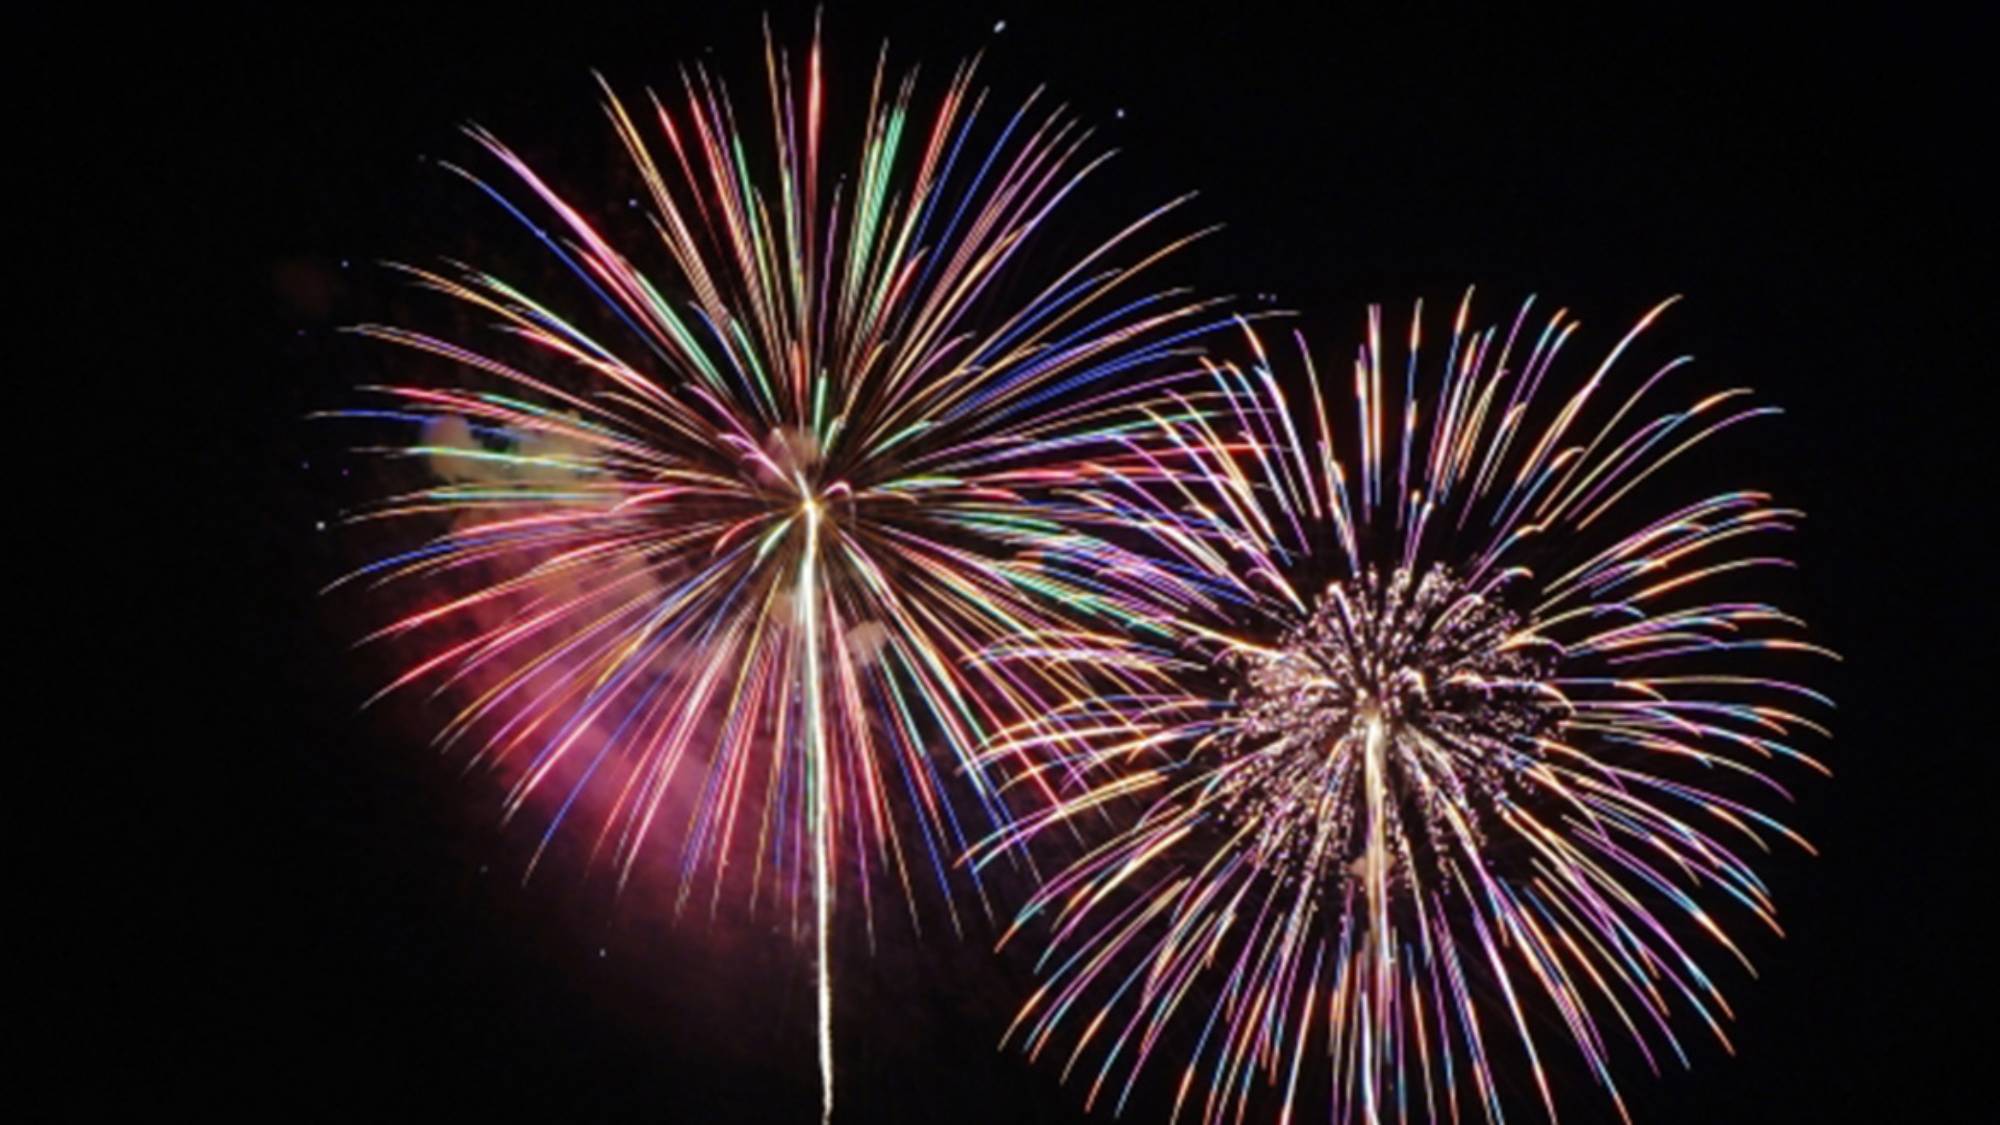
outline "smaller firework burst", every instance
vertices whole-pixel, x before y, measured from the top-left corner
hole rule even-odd
[[[1014,1024],[1033,1055],[1074,1026],[1069,1069],[1095,1054],[1090,1100],[1116,1084],[1121,1107],[1145,1065],[1186,1041],[1173,1112],[1198,1104],[1203,1121],[1241,1120],[1261,1089],[1289,1121],[1308,1073],[1328,1083],[1331,1121],[1501,1118],[1511,1061],[1527,1064],[1548,1114],[1556,1113],[1543,1042],[1560,1027],[1622,1115],[1611,1063],[1616,1029],[1649,1065],[1683,1053],[1674,1015],[1691,1013],[1726,1044],[1727,1002],[1700,960],[1705,945],[1749,962],[1724,927],[1730,913],[1777,928],[1770,896],[1742,853],[1796,835],[1759,809],[1760,795],[1788,796],[1767,763],[1815,764],[1793,745],[1824,698],[1767,668],[1812,647],[1797,620],[1737,582],[1784,559],[1745,547],[1791,529],[1799,516],[1760,493],[1731,490],[1643,516],[1641,483],[1712,436],[1770,411],[1733,390],[1660,406],[1682,358],[1623,385],[1614,364],[1662,309],[1644,317],[1585,381],[1550,403],[1540,391],[1575,324],[1558,311],[1539,333],[1525,332],[1532,301],[1507,326],[1468,331],[1469,292],[1436,374],[1421,370],[1421,305],[1401,365],[1388,363],[1377,311],[1354,367],[1352,426],[1341,427],[1309,355],[1288,385],[1250,334],[1255,363],[1214,367],[1213,397],[1184,400],[1070,495],[1064,518],[1098,533],[1085,557],[1123,596],[1125,628],[1046,632],[1011,643],[995,658],[1084,678],[1096,687],[996,739],[994,761],[1038,763],[1015,780],[1056,787],[1060,797],[986,841],[981,861],[1019,845],[1088,844],[1037,891],[1021,917],[1046,921],[1045,980]],[[1403,394],[1384,390],[1399,365]]]

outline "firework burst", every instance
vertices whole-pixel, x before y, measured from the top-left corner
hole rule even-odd
[[[1085,128],[1036,97],[996,118],[963,66],[925,120],[914,106],[915,74],[892,86],[879,65],[851,164],[827,157],[818,42],[799,66],[766,42],[771,146],[754,144],[724,86],[703,69],[683,74],[680,108],[652,95],[637,115],[606,86],[604,110],[650,203],[650,238],[623,250],[494,135],[468,132],[511,176],[512,191],[453,168],[525,225],[574,277],[602,324],[596,330],[484,269],[408,270],[417,282],[491,322],[497,334],[480,346],[386,325],[360,331],[450,361],[451,379],[374,387],[390,404],[340,415],[407,428],[408,440],[375,451],[426,463],[434,478],[355,517],[399,521],[430,536],[352,577],[423,590],[427,603],[370,638],[415,648],[418,657],[384,691],[425,687],[463,702],[439,737],[511,772],[510,816],[540,794],[554,809],[542,846],[578,806],[602,812],[592,837],[625,878],[651,842],[677,850],[682,905],[702,872],[721,896],[724,866],[749,866],[752,901],[769,885],[817,945],[820,1061],[827,1113],[833,1104],[829,932],[835,899],[853,892],[870,920],[882,879],[907,901],[925,869],[942,879],[970,839],[957,808],[999,816],[998,797],[970,771],[963,803],[949,790],[993,728],[1039,709],[1036,684],[976,668],[969,655],[1019,632],[1054,628],[1092,596],[1088,581],[1039,561],[1069,533],[1030,512],[1023,498],[1064,480],[1166,383],[1199,370],[1173,360],[1183,341],[1213,326],[1200,299],[1141,287],[1141,275],[1190,238],[1153,235],[1175,199],[1052,265],[1034,238],[1101,161]]]
[[[1566,1037],[1623,1115],[1611,1054],[1621,1036],[1651,1065],[1683,1055],[1674,1018],[1691,1014],[1726,1044],[1727,1002],[1699,959],[1718,950],[1750,964],[1723,926],[1731,914],[1777,929],[1769,894],[1743,855],[1798,836],[1758,809],[1759,795],[1790,799],[1769,766],[1817,765],[1793,745],[1825,698],[1760,668],[1808,652],[1800,621],[1768,603],[1719,591],[1785,560],[1755,549],[1800,518],[1758,492],[1730,491],[1641,513],[1666,479],[1654,475],[1735,424],[1772,412],[1739,389],[1668,403],[1683,356],[1628,384],[1616,363],[1668,305],[1654,309],[1571,391],[1549,374],[1578,325],[1560,310],[1535,331],[1528,301],[1509,325],[1468,330],[1469,291],[1435,372],[1420,363],[1421,303],[1400,361],[1387,354],[1378,309],[1353,367],[1353,421],[1343,425],[1302,341],[1294,381],[1281,380],[1253,333],[1251,364],[1212,366],[1212,394],[1165,413],[1070,497],[1066,518],[1100,531],[1090,562],[1123,589],[1126,628],[1066,629],[1016,639],[996,650],[1000,663],[1085,677],[1096,686],[997,738],[993,758],[1061,796],[982,844],[980,863],[1024,843],[1087,847],[1038,889],[1009,938],[1032,918],[1045,927],[1044,980],[1010,1029],[1036,1055],[1072,1027],[1065,1072],[1085,1068],[1092,1102],[1110,1088],[1121,1107],[1149,1061],[1181,1052],[1173,1112],[1240,1121],[1258,1096],[1292,1120],[1309,1074],[1327,1082],[1335,1122],[1503,1116],[1504,1055],[1525,1061],[1553,1118],[1546,1041]]]

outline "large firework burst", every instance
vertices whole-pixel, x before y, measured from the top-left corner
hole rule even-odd
[[[879,65],[851,164],[823,153],[821,52],[815,43],[800,68],[766,42],[771,147],[754,144],[723,85],[702,69],[684,75],[680,110],[652,95],[638,117],[606,86],[604,109],[650,202],[651,239],[622,249],[490,132],[469,130],[525,198],[454,168],[519,219],[573,275],[604,323],[596,329],[493,273],[470,267],[408,272],[496,327],[483,346],[385,325],[361,331],[450,361],[450,378],[377,388],[393,405],[342,414],[412,427],[410,441],[381,451],[424,460],[438,477],[359,515],[429,529],[430,537],[356,576],[423,589],[429,603],[374,634],[420,653],[388,689],[425,685],[464,702],[441,735],[511,769],[509,815],[542,792],[554,810],[543,845],[580,801],[602,812],[595,840],[625,875],[652,841],[679,849],[683,903],[696,873],[749,866],[751,898],[768,879],[815,934],[823,1097],[832,1099],[828,930],[843,871],[865,906],[884,876],[905,894],[927,867],[941,878],[969,842],[955,808],[999,808],[973,771],[962,806],[948,790],[992,728],[1039,708],[1034,684],[978,671],[968,656],[1011,634],[1055,627],[1089,587],[1038,560],[1067,533],[1027,509],[1023,496],[1063,480],[1173,375],[1178,342],[1204,330],[1202,300],[1136,288],[1144,270],[1187,240],[1152,236],[1172,201],[1066,256],[1027,249],[1067,197],[1105,158],[1066,111],[1028,102],[994,120],[965,65],[924,122],[913,107],[914,73],[892,88]]]
[[[1549,374],[1578,325],[1561,310],[1534,331],[1529,300],[1509,325],[1468,330],[1469,291],[1435,371],[1420,364],[1421,303],[1400,362],[1386,352],[1376,309],[1353,369],[1351,425],[1300,341],[1301,371],[1281,379],[1253,334],[1254,362],[1213,367],[1214,397],[1166,414],[1074,495],[1069,517],[1104,529],[1092,563],[1122,581],[1135,628],[1051,631],[1003,646],[1003,662],[1085,676],[1098,686],[997,739],[995,756],[1040,763],[1015,777],[1058,789],[1060,798],[986,842],[982,861],[1022,843],[1090,842],[1022,912],[1046,924],[1045,978],[1010,1030],[1039,1055],[1066,1024],[1076,1026],[1067,1066],[1091,1069],[1090,1099],[1112,1086],[1121,1105],[1150,1059],[1183,1048],[1174,1114],[1198,1104],[1203,1121],[1242,1117],[1261,1085],[1289,1121],[1306,1075],[1327,1076],[1336,1121],[1502,1116],[1504,1053],[1527,1063],[1552,1117],[1545,1039],[1565,1035],[1621,1111],[1611,1052],[1618,1031],[1651,1063],[1682,1050],[1672,1016],[1685,1008],[1723,1039],[1727,1003],[1700,961],[1703,945],[1744,957],[1723,926],[1732,912],[1777,928],[1767,891],[1742,854],[1795,834],[1757,809],[1756,793],[1786,795],[1767,763],[1816,765],[1792,745],[1823,698],[1763,667],[1810,646],[1797,619],[1737,587],[1782,560],[1756,549],[1799,518],[1758,492],[1731,491],[1639,512],[1660,493],[1658,472],[1725,429],[1772,411],[1735,390],[1671,402],[1685,356],[1628,383],[1615,363],[1668,305],[1654,309],[1572,390]]]

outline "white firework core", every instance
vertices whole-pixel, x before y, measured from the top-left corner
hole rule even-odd
[[[1228,762],[1217,774],[1224,816],[1251,833],[1253,863],[1286,882],[1302,879],[1338,886],[1366,880],[1372,864],[1379,863],[1385,885],[1400,882],[1423,854],[1437,855],[1451,839],[1484,839],[1482,824],[1494,804],[1505,801],[1519,774],[1541,760],[1540,739],[1559,722],[1565,709],[1560,696],[1542,682],[1553,662],[1551,647],[1490,591],[1474,590],[1440,565],[1417,577],[1398,567],[1384,583],[1372,567],[1357,580],[1332,581],[1307,616],[1268,649],[1236,649],[1224,663],[1235,678],[1236,715],[1220,743]]]

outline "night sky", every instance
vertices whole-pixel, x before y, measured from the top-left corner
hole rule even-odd
[[[674,81],[676,62],[706,58],[749,100],[761,91],[759,7],[562,4],[534,18],[350,15],[344,4],[281,17],[115,24],[74,33],[85,54],[45,95],[53,114],[75,114],[81,209],[116,248],[60,255],[53,275],[97,329],[64,390],[135,430],[130,444],[87,454],[137,524],[103,510],[120,625],[89,646],[80,715],[61,746],[106,779],[80,825],[42,839],[83,838],[85,912],[53,930],[59,1052],[97,1076],[67,1096],[127,1112],[244,1109],[271,1120],[809,1121],[816,1113],[808,953],[762,920],[673,921],[657,889],[614,898],[603,868],[559,864],[521,885],[535,825],[499,828],[499,786],[426,749],[415,704],[358,712],[388,666],[346,650],[370,618],[316,593],[367,546],[316,526],[368,494],[361,464],[309,412],[339,406],[389,359],[336,334],[339,326],[399,311],[399,283],[377,264],[464,255],[521,262],[528,249],[436,160],[476,158],[458,124],[486,124],[585,201],[619,174],[590,69],[629,93]],[[1957,592],[1989,572],[1990,447],[1972,445],[1973,408],[1993,380],[1991,348],[1957,345],[1991,314],[1970,307],[1992,272],[1966,264],[1975,211],[1952,183],[1991,142],[1952,44],[1972,34],[1887,20],[1760,25],[1655,14],[1649,23],[1312,16],[1245,0],[1172,16],[1139,5],[977,6],[946,16],[832,3],[826,29],[831,113],[862,99],[880,41],[935,80],[971,51],[1004,101],[1045,82],[1120,150],[1096,199],[1119,213],[1193,189],[1189,223],[1226,223],[1169,276],[1292,311],[1329,353],[1348,349],[1369,301],[1450,303],[1472,282],[1492,318],[1531,292],[1576,311],[1589,329],[1570,370],[1663,296],[1688,295],[1657,332],[1697,358],[1700,386],[1752,385],[1788,413],[1716,443],[1709,466],[1808,511],[1795,604],[1846,662],[1817,681],[1838,699],[1829,783],[1799,770],[1792,823],[1823,850],[1764,862],[1789,938],[1750,941],[1761,979],[1712,960],[1737,1017],[1733,1059],[1684,1022],[1695,1068],[1654,1081],[1628,1052],[1622,1083],[1640,1121],[1958,1120],[1986,1038],[1964,1030],[1990,983],[1969,913],[1991,897],[1991,873],[1973,863],[1974,798],[1989,777],[1973,670],[1990,666],[1990,588]],[[989,955],[994,929],[972,908],[959,941],[931,902],[922,944],[892,907],[872,958],[859,931],[843,934],[838,1005],[841,1121],[1080,1122],[1081,1089],[993,1044],[1033,979],[1024,957]],[[1559,1109],[1578,1122],[1610,1112],[1579,1067],[1564,1065]],[[780,40],[805,42],[811,6],[771,7]],[[1537,1119],[1531,1086],[1517,1075],[1521,1119]]]

